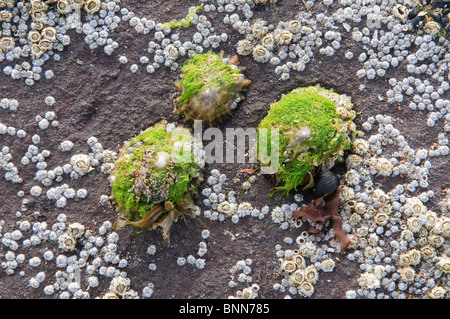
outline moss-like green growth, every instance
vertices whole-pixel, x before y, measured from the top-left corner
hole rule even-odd
[[[264,154],[270,157],[273,149],[270,133],[271,129],[278,129],[278,163],[277,178],[281,185],[275,188],[275,191],[281,191],[285,194],[291,190],[306,184],[306,188],[311,187],[313,182],[312,177],[319,168],[331,168],[337,159],[342,159],[345,150],[350,149],[351,141],[356,133],[356,127],[353,121],[356,115],[349,97],[341,96],[331,91],[315,87],[307,87],[305,88],[298,88],[285,95],[281,100],[271,105],[268,114],[260,123],[258,127],[258,134],[262,135],[263,129],[267,129],[267,144],[261,144],[259,136],[258,141],[258,158],[263,165],[267,158]]]
[[[178,20],[174,19],[170,21],[163,24],[162,25],[161,27],[164,31],[164,29],[180,27],[187,28],[193,20],[198,11],[202,9],[203,8],[203,4],[199,5],[199,6],[190,8],[188,13],[184,19]]]
[[[125,143],[116,161],[114,170],[110,176],[113,198],[118,207],[119,218],[114,227],[118,229],[129,224],[139,227],[152,229],[159,226],[163,228],[165,244],[169,244],[169,231],[172,223],[168,224],[166,220],[169,216],[173,221],[193,207],[192,196],[196,191],[203,159],[196,155],[195,149],[201,147],[201,143],[192,144],[194,140],[187,128],[170,126],[163,120]]]
[[[223,59],[220,55],[211,52],[203,54],[197,54],[185,61],[182,66],[180,80],[175,83],[178,93],[176,100],[177,112],[185,117],[186,121],[191,122],[195,120],[201,120],[211,125],[225,115],[230,115],[232,109],[234,109],[239,101],[243,100],[243,89],[251,83],[241,74],[241,70],[236,66],[237,58],[227,59]]]

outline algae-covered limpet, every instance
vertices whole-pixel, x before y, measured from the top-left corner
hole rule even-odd
[[[238,61],[237,57],[227,58],[223,58],[223,54],[220,55],[211,52],[203,54],[197,54],[185,61],[181,69],[181,73],[180,80],[174,84],[177,90],[175,103],[176,108],[175,112],[184,117],[187,122],[192,122],[195,120],[200,120],[211,126],[222,119],[223,116],[231,115],[232,110],[236,107],[238,102],[244,99],[243,93],[245,88],[250,84],[250,80],[246,79],[241,72],[243,69],[236,66]]]
[[[353,139],[357,133],[351,118],[341,117],[337,110],[337,105],[343,99],[340,95],[332,91],[312,86],[303,88],[298,88],[285,95],[277,102],[271,105],[268,114],[258,125],[258,159],[262,167],[272,168],[280,185],[274,189],[286,193],[302,185],[304,189],[314,187],[314,176],[319,174],[321,170],[330,170],[337,161],[342,161],[346,150],[350,150]],[[326,188],[319,187],[321,191],[332,192],[336,185],[336,178],[329,172],[326,178],[324,175],[322,181]],[[278,142],[273,138],[278,138]]]
[[[163,233],[163,241],[166,246],[170,245],[170,230],[173,223],[180,217],[184,218],[184,214],[194,218],[196,207],[193,203],[192,197],[197,191],[197,187],[201,180],[201,169],[204,165],[201,141],[197,141],[188,129],[182,126],[168,125],[166,121],[161,121],[133,138],[124,144],[114,163],[114,168],[110,176],[112,191],[112,198],[118,209],[119,218],[114,225],[114,229],[118,230],[127,225],[132,225],[139,228],[154,229],[161,226]]]

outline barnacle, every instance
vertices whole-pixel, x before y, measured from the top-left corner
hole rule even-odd
[[[272,33],[270,33],[266,35],[261,39],[261,45],[269,50],[272,50],[274,46],[275,42],[275,41],[274,37]]]
[[[30,31],[28,34],[28,38],[30,42],[34,43],[38,43],[39,42],[41,38],[41,34],[37,31]]]
[[[74,171],[80,175],[81,176],[82,176],[94,169],[91,165],[91,160],[89,156],[90,155],[82,154],[76,154],[72,156],[70,163],[72,166]]]
[[[283,30],[283,31],[275,33],[275,38],[276,42],[280,45],[289,45],[291,42],[293,38],[293,36],[291,32],[287,30]]]
[[[391,175],[393,170],[393,166],[391,162],[388,159],[384,158],[378,158],[375,167],[380,175],[385,176],[389,176]]]
[[[400,278],[406,283],[410,283],[414,281],[415,276],[415,272],[414,268],[410,267],[411,266],[407,266],[399,269]]]
[[[358,282],[361,287],[365,289],[375,289],[380,287],[380,280],[372,273],[366,272],[362,274],[361,274],[359,278],[358,277]]]
[[[255,38],[259,38],[263,37],[266,33],[268,29],[268,27],[264,25],[267,23],[267,22],[263,20],[257,20],[251,27],[251,35]]]
[[[236,50],[239,55],[248,55],[252,53],[253,51],[253,46],[251,42],[248,40],[244,39],[239,41],[238,41],[236,45]]]
[[[292,284],[297,285],[297,286],[304,282],[305,280],[305,274],[303,270],[304,269],[297,269],[291,274],[289,278]]]
[[[219,203],[217,207],[217,211],[221,213],[223,213],[229,216],[232,216],[237,210],[237,206],[235,203],[231,203],[227,201],[222,201],[224,202]]]
[[[245,89],[251,82],[243,76],[240,69],[236,66],[237,58],[227,59],[223,59],[221,55],[210,52],[205,54],[197,54],[185,61],[181,69],[182,72],[180,80],[175,84],[178,91],[176,101],[176,112],[184,117],[186,121],[191,122],[195,120],[203,120],[207,125],[211,126],[221,119],[223,116],[230,115],[238,102],[244,99],[243,93]]]
[[[295,271],[297,269],[295,261],[282,259],[281,261],[280,270],[281,272],[286,273],[291,273]]]
[[[297,269],[301,269],[305,268],[306,264],[305,258],[300,254],[295,254],[292,259],[295,263],[297,267]]]
[[[401,20],[402,20],[408,17],[410,10],[404,6],[399,4],[397,4],[393,7],[392,11],[393,15]]]
[[[424,245],[420,250],[421,257],[427,260],[431,260],[435,258],[436,256],[436,250],[430,245]]]
[[[163,53],[165,58],[171,60],[175,60],[179,57],[179,53],[177,48],[175,45],[171,44],[168,44],[164,49]]]
[[[333,259],[332,259],[329,258],[322,261],[322,270],[325,272],[329,272],[333,271],[334,267],[335,267],[335,263]]]
[[[132,225],[139,228],[154,229],[158,227],[162,227],[164,244],[170,245],[170,230],[173,223],[180,217],[186,215],[194,217],[195,206],[192,201],[192,197],[196,190],[201,177],[200,170],[204,163],[202,155],[202,144],[194,138],[189,130],[181,126],[169,130],[166,121],[161,121],[125,143],[119,154],[113,171],[110,176],[112,191],[112,197],[118,209],[119,218],[113,226],[117,231],[126,225]]]
[[[12,13],[10,11],[2,10],[4,11],[0,11],[0,22],[10,22],[12,18]]]
[[[347,167],[352,168],[356,168],[360,167],[363,161],[362,157],[360,155],[354,154],[349,154],[346,159],[346,163]]]
[[[352,145],[352,149],[355,153],[360,155],[364,155],[368,152],[369,146],[368,142],[365,140],[361,138],[358,138],[354,140]]]
[[[344,178],[345,182],[349,185],[357,185],[359,184],[361,180],[360,175],[357,170],[351,169],[345,173]]]
[[[3,37],[1,38],[0,39],[0,50],[4,51],[2,52],[7,52],[13,50],[15,46],[15,43],[13,38],[9,37]]]
[[[58,1],[56,4],[56,8],[57,12],[61,14],[65,14],[69,13],[72,9],[70,5],[69,1],[65,0],[58,0]]]
[[[432,246],[436,248],[437,248],[443,245],[445,241],[444,237],[436,234],[430,234],[432,235],[428,236],[428,241],[430,244]]]
[[[298,288],[298,292],[302,295],[306,297],[308,297],[312,296],[314,292],[314,288],[313,284],[307,281],[303,281]]]
[[[288,28],[291,33],[295,34],[299,32],[300,32],[301,28],[301,23],[297,20],[292,20],[288,22]]]
[[[389,215],[385,213],[381,212],[377,214],[376,213],[374,220],[377,225],[383,226],[387,224],[389,220]]]
[[[253,49],[253,57],[255,60],[256,61],[262,63],[269,61],[271,54],[270,50],[263,46],[263,45],[257,44]]]
[[[88,0],[85,5],[84,8],[85,12],[89,14],[93,14],[99,11],[101,6],[101,1],[99,0]]]
[[[59,248],[65,251],[70,251],[74,250],[77,242],[75,238],[71,236],[67,233],[63,233],[58,239],[59,243]]]
[[[420,220],[416,217],[411,217],[407,219],[407,223],[408,229],[412,231],[414,233],[418,232],[421,228],[422,226]]]
[[[313,175],[323,168],[330,169],[336,161],[343,159],[344,151],[350,149],[352,137],[357,133],[349,129],[349,122],[340,118],[336,111],[336,105],[333,100],[340,101],[340,95],[331,91],[316,87],[296,88],[282,97],[279,101],[271,105],[268,114],[258,125],[258,159],[263,166],[268,164],[267,160],[272,158],[272,166],[276,166],[276,176],[280,185],[273,190],[286,193],[302,185],[306,188],[313,186]],[[271,140],[278,137],[278,143]],[[274,134],[277,130],[279,134]]]
[[[76,239],[82,237],[85,232],[85,228],[82,224],[78,223],[73,223],[71,224],[70,224],[67,230],[67,234],[72,237]]]
[[[429,21],[424,25],[423,29],[425,32],[431,35],[437,35],[439,32],[441,28],[439,24],[437,22],[433,21]]]
[[[43,37],[49,40],[50,41],[54,42],[56,39],[57,32],[55,28],[51,27],[47,27],[43,29],[42,29],[41,33],[42,37]]]
[[[427,210],[425,206],[422,202],[418,197],[409,197],[411,198],[407,198],[404,206],[405,210],[405,213],[408,213],[413,215],[414,216],[419,216],[426,213]]]
[[[374,207],[379,208],[383,207],[389,204],[390,200],[388,195],[382,190],[377,188],[377,189],[374,190],[371,196]]]
[[[443,299],[445,296],[447,292],[448,291],[444,288],[440,286],[434,286],[428,294],[429,298],[434,299]]]

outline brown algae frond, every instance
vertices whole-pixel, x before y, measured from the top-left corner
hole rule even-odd
[[[314,186],[313,176],[323,168],[328,169],[332,168],[336,160],[342,160],[345,151],[350,149],[352,139],[356,133],[356,127],[353,121],[356,115],[349,98],[321,88],[312,87],[298,88],[283,96],[281,100],[271,105],[268,114],[260,123],[258,127],[258,134],[261,135],[263,131],[269,131],[274,128],[279,130],[278,156],[279,166],[275,173],[281,185],[275,188],[275,191],[281,191],[285,194],[301,185],[309,188]],[[267,143],[262,142],[259,136],[258,141],[258,158],[261,164],[265,164],[262,154],[270,155],[273,147],[271,143],[271,136],[267,136]]]
[[[236,66],[237,60],[237,56],[229,59],[223,57],[212,52],[202,54],[197,54],[185,61],[181,69],[182,74],[179,81],[175,83],[177,91],[176,102],[176,112],[184,117],[187,122],[192,122],[195,120],[203,120],[207,125],[211,126],[221,119],[224,115],[231,115],[231,111],[236,108],[238,103],[244,99],[243,94],[244,90],[251,82],[241,74],[241,69]]]
[[[125,143],[118,156],[114,170],[111,175],[112,196],[118,209],[119,217],[113,227],[118,230],[127,225],[132,225],[139,228],[154,229],[161,226],[163,233],[163,239],[166,246],[170,245],[170,229],[173,223],[181,216],[187,215],[193,218],[196,207],[193,203],[192,196],[196,193],[198,184],[201,178],[200,170],[204,164],[201,151],[201,142],[196,142],[189,129],[162,121],[146,130],[129,141]]]

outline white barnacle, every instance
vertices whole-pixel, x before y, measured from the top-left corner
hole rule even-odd
[[[268,49],[268,50],[272,50],[274,48],[275,40],[272,33],[270,33],[266,35],[261,39],[261,45]]]
[[[64,141],[60,143],[59,148],[62,152],[66,152],[71,150],[72,149],[74,145],[71,141],[67,140],[64,140]]]
[[[93,14],[99,11],[101,7],[101,0],[87,0],[84,9],[88,14]]]
[[[219,203],[217,207],[217,211],[221,213],[223,213],[229,216],[233,216],[237,210],[237,206],[235,203],[231,203],[227,201],[222,201],[224,202]]]
[[[361,138],[356,138],[358,139],[355,139],[352,145],[352,150],[356,153],[360,155],[364,155],[368,152],[369,148],[369,145],[367,141]]]
[[[411,198],[407,198],[404,206],[404,210],[406,214],[409,214],[415,216],[419,216],[426,213],[427,210],[425,206],[422,202],[418,197],[409,197]]]
[[[407,266],[399,269],[398,271],[400,275],[401,280],[402,280],[406,283],[412,283],[414,280],[415,276],[415,272],[414,268],[410,267],[411,266]]]
[[[423,28],[424,32],[428,34],[433,35],[433,36],[438,34],[441,28],[439,24],[437,22],[433,21],[428,21],[424,26]]]
[[[321,264],[322,268],[322,271],[327,272],[332,272],[335,266],[335,264],[334,260],[328,258],[324,260],[323,260]]]
[[[361,274],[358,280],[359,285],[364,289],[375,289],[380,287],[380,280],[372,273],[366,272],[362,274]]]
[[[94,169],[91,166],[91,161],[89,156],[85,154],[76,154],[72,156],[70,163],[72,166],[74,171],[80,175],[81,176],[82,176]]]
[[[256,45],[253,49],[253,58],[258,62],[263,63],[269,61],[270,57],[271,57],[271,53],[268,49],[261,45]]]
[[[345,173],[344,178],[345,182],[349,185],[358,185],[361,181],[360,175],[357,170],[351,169]]]
[[[276,42],[280,45],[289,45],[291,42],[293,38],[293,36],[291,32],[287,30],[284,30],[278,33],[277,31],[275,34],[275,38]]]
[[[85,228],[82,224],[75,222],[77,223],[74,223],[70,224],[67,230],[67,234],[72,237],[76,239],[79,238],[83,236],[85,232]]]
[[[130,279],[120,276],[113,278],[111,281],[109,288],[110,291],[120,296],[124,295],[126,291],[130,288]]]
[[[363,161],[363,159],[360,155],[354,154],[349,154],[346,159],[346,165],[350,168],[356,168],[360,167]]]
[[[179,56],[179,52],[176,46],[172,44],[168,44],[164,49],[163,54],[166,59],[172,60],[176,60]]]
[[[305,279],[306,280],[313,284],[315,284],[317,281],[319,277],[318,271],[316,267],[314,265],[310,265],[304,269]]]
[[[63,233],[59,238],[59,248],[65,251],[71,251],[75,249],[76,243],[76,239],[66,233]]]
[[[294,261],[291,260],[281,259],[280,272],[289,274],[293,272],[297,269],[297,267]]]
[[[441,286],[434,286],[428,294],[429,298],[434,299],[441,299],[445,298],[445,296],[447,292],[447,290]]]
[[[314,288],[313,284],[307,281],[305,281],[301,283],[298,288],[298,292],[302,295],[306,297],[308,297],[312,296],[314,292]]]
[[[244,55],[243,56],[251,54],[253,51],[253,47],[252,43],[248,40],[244,39],[245,40],[239,40],[236,46],[237,53],[240,55]]]
[[[376,170],[377,170],[379,175],[385,176],[389,176],[391,175],[393,170],[393,166],[391,162],[388,159],[384,158],[378,158],[376,163],[375,166]]]

